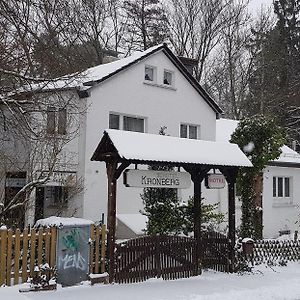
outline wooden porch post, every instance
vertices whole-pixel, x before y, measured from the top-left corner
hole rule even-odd
[[[109,269],[109,281],[111,284],[114,280],[115,274],[115,242],[116,220],[116,201],[117,179],[115,175],[117,168],[117,162],[112,160],[107,162],[106,163],[107,174],[108,184],[108,207],[107,220],[108,232],[107,237],[108,247]]]
[[[229,250],[229,262],[230,260],[229,268],[229,272],[233,272],[234,270],[235,249],[234,251],[235,243],[235,210],[235,186],[238,168],[232,168],[234,167],[231,168],[226,170],[222,170],[222,172],[225,176],[228,184],[228,228]]]
[[[195,176],[191,177],[193,178],[194,190],[194,236],[197,240],[200,239],[201,235],[201,227],[202,215],[201,196],[201,186],[202,178],[199,173],[193,175]]]
[[[207,172],[207,170],[202,170],[204,169],[197,167],[199,168],[185,168],[185,170],[191,174],[191,178],[193,182],[194,186],[194,237],[196,241],[195,266],[196,266],[195,271],[195,275],[198,275],[199,273],[198,267],[203,257],[201,249],[201,238],[202,234],[201,232],[202,216],[201,193],[201,184]]]
[[[108,247],[109,269],[109,282],[112,283],[115,277],[115,253],[116,219],[116,201],[117,185],[117,181],[126,167],[127,167],[131,164],[127,161],[123,162],[118,166],[118,160],[111,159],[106,161],[107,176],[108,182],[108,205],[107,222],[108,232],[107,237]]]

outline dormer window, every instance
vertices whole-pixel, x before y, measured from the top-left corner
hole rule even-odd
[[[154,79],[155,68],[150,66],[145,66],[145,80],[148,81],[152,81],[153,83]]]
[[[173,72],[165,70],[164,69],[164,73],[163,82],[164,84],[172,86],[173,85],[173,81],[174,79]]]

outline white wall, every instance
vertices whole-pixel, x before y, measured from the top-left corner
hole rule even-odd
[[[300,187],[300,168],[291,168],[270,166],[266,168],[264,173],[263,184],[264,182],[263,199],[263,222],[264,226],[263,233],[264,237],[267,238],[278,237],[279,233],[279,229],[280,230],[290,229],[292,234],[295,230],[299,230],[299,223]],[[288,204],[278,201],[274,201],[273,194],[273,176],[286,177],[290,177],[292,181],[291,186],[292,203]]]
[[[300,168],[292,168],[273,166],[269,166],[264,170],[263,181],[263,238],[278,238],[280,230],[290,230],[293,235],[295,230],[300,231],[299,223],[300,219]],[[291,177],[291,196],[292,204],[287,204],[285,200],[280,203],[280,198],[274,199],[273,196],[273,176],[282,177]],[[206,202],[211,203],[220,202],[219,211],[223,213],[227,217],[228,208],[227,187],[221,190],[204,190],[203,194]],[[241,203],[236,197],[236,225],[238,228],[241,224]],[[221,230],[225,228],[227,224],[225,222],[220,228]]]
[[[180,133],[180,123],[187,123],[200,125],[200,138],[206,140],[215,140],[216,114],[187,81],[163,53],[159,52],[111,78],[91,90],[91,97],[87,99],[86,142],[85,177],[86,188],[84,198],[84,206],[83,217],[98,221],[103,213],[107,213],[107,183],[105,166],[104,162],[91,162],[90,159],[103,134],[103,129],[108,128],[109,112],[113,112],[146,118],[146,132],[157,134],[161,126],[167,126],[167,134],[178,137]],[[119,178],[117,196],[117,213],[136,213],[143,207],[139,195],[142,191],[141,189],[125,188],[122,183],[122,179]],[[144,69],[146,64],[157,67],[157,78],[160,83],[163,79],[163,70],[167,69],[175,72],[175,89],[154,86],[144,83]],[[186,199],[193,194],[191,190],[182,192],[182,198]],[[170,149],[171,152],[177,149]]]

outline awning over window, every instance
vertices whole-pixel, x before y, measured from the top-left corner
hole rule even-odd
[[[104,131],[104,134],[91,159],[95,161],[107,161],[113,157],[121,161],[127,161],[133,163],[152,163],[157,162],[170,163],[176,165],[204,165],[226,167],[224,166],[241,167],[252,167],[252,163],[249,160],[236,144],[197,140],[151,134],[108,129]]]

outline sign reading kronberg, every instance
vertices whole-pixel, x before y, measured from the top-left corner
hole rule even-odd
[[[134,187],[151,188],[149,187],[158,188],[170,188],[185,189],[190,187],[191,183],[191,177],[189,173],[178,172],[172,171],[161,171],[145,170],[141,170],[127,169],[124,173],[124,178],[123,176],[125,186],[130,187]]]

